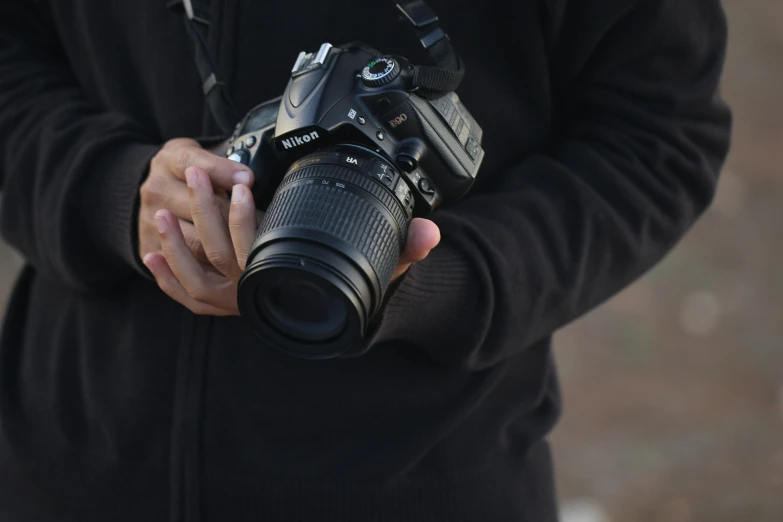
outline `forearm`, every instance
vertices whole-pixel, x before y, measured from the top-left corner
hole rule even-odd
[[[537,341],[598,305],[651,268],[671,249],[710,203],[729,142],[730,116],[717,94],[726,40],[725,21],[717,2],[703,1],[694,25],[681,28],[675,3],[640,2],[638,10],[623,18],[602,43],[602,55],[584,71],[569,100],[570,117],[558,136],[544,151],[507,170],[486,190],[434,215],[443,235],[443,243],[426,260],[413,267],[390,300],[372,340],[403,339],[420,346],[442,362],[475,369],[491,365]],[[667,41],[659,42],[659,33],[667,35]]]
[[[0,133],[5,138],[0,153],[3,195],[1,228],[3,235],[41,273],[76,288],[87,289],[117,281],[132,272],[132,218],[138,190],[150,158],[157,148],[152,138],[130,118],[104,109],[87,100],[64,62],[53,50],[52,35],[38,25],[26,4],[8,4],[0,8]]]

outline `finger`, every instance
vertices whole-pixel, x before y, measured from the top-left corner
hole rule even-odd
[[[222,274],[233,280],[238,280],[242,272],[237,261],[227,224],[215,202],[215,198],[210,181],[205,172],[197,168],[189,168],[186,174],[189,188],[193,222],[203,245],[207,258]]]
[[[214,186],[227,190],[237,184],[241,184],[251,187],[254,180],[253,172],[244,165],[216,155],[199,147],[184,145],[177,147],[173,147],[165,149],[165,156],[171,172],[179,179],[186,180],[186,170],[191,167],[201,168],[207,175]]]
[[[178,280],[172,271],[163,255],[156,253],[149,253],[144,256],[143,261],[152,274],[161,290],[174,300],[180,303],[194,313],[202,315],[213,315],[218,316],[233,315],[231,311],[223,309],[204,303],[197,301],[190,296]]]
[[[186,245],[191,251],[196,259],[205,270],[212,271],[218,273],[220,272],[210,263],[205,252],[199,236],[192,222],[179,219],[180,228],[181,228]]]
[[[250,189],[241,185],[234,186],[232,194],[231,207],[229,215],[229,228],[232,241],[238,264],[241,270],[245,269],[250,249],[254,241],[258,225],[257,214]]]
[[[196,259],[204,270],[219,273],[215,267],[210,263],[204,251],[203,246],[193,223],[182,219],[178,219],[182,231],[186,246],[190,249]],[[157,230],[156,225],[152,225],[155,230],[155,237],[157,242],[158,248],[152,250],[148,249],[147,252],[157,252],[161,251],[160,246],[160,238]]]
[[[146,192],[146,200],[145,204],[155,210],[162,208],[169,210],[177,217],[184,220],[191,221],[191,215],[190,202],[187,184],[172,175],[166,176],[160,176],[151,192]],[[225,191],[221,191],[216,200],[220,206],[221,212],[227,220],[229,211],[230,203]]]
[[[432,222],[426,219],[414,218],[409,228],[406,246],[400,257],[398,264],[393,273],[392,280],[394,281],[408,270],[413,263],[423,260],[429,253],[440,242],[440,232],[437,226]]]
[[[440,233],[439,229],[435,223],[429,220],[420,218],[414,218],[409,226],[407,242],[405,248],[400,257],[400,264],[407,263],[411,263],[423,260],[429,253],[432,249],[436,247],[440,240]]]
[[[218,274],[208,272],[204,270],[187,247],[178,221],[168,210],[159,210],[155,217],[161,239],[161,244],[164,256],[173,273],[190,296],[197,301],[228,310],[236,310],[236,286],[233,281]]]

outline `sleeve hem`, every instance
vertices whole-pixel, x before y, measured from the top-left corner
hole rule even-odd
[[[104,152],[92,162],[87,191],[86,206],[86,222],[98,244],[112,253],[118,262],[131,266],[137,273],[147,278],[151,276],[141,261],[138,249],[138,226],[139,190],[148,173],[150,163],[155,154],[160,150],[160,146],[140,143],[123,143]]]
[[[443,243],[431,252],[426,259],[413,265],[407,272],[382,311],[376,329],[368,338],[367,346],[394,339],[411,342],[425,349],[438,360],[440,352],[447,359],[451,359],[448,347],[464,345],[466,338],[481,338],[481,328],[477,328],[475,309],[486,310],[487,306],[481,304],[483,297],[475,273],[466,257],[457,249]]]

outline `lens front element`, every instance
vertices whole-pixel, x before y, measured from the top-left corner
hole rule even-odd
[[[268,317],[271,325],[290,338],[304,342],[331,340],[342,334],[348,322],[348,313],[345,299],[337,289],[325,280],[312,277],[312,273],[289,269],[287,275],[278,270],[273,284],[258,288],[256,292],[256,307],[262,316]]]

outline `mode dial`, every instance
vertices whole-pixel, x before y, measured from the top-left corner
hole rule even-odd
[[[362,81],[366,86],[373,87],[381,86],[389,83],[395,79],[400,73],[400,67],[396,60],[390,57],[380,57],[370,62],[362,71],[361,75]]]

